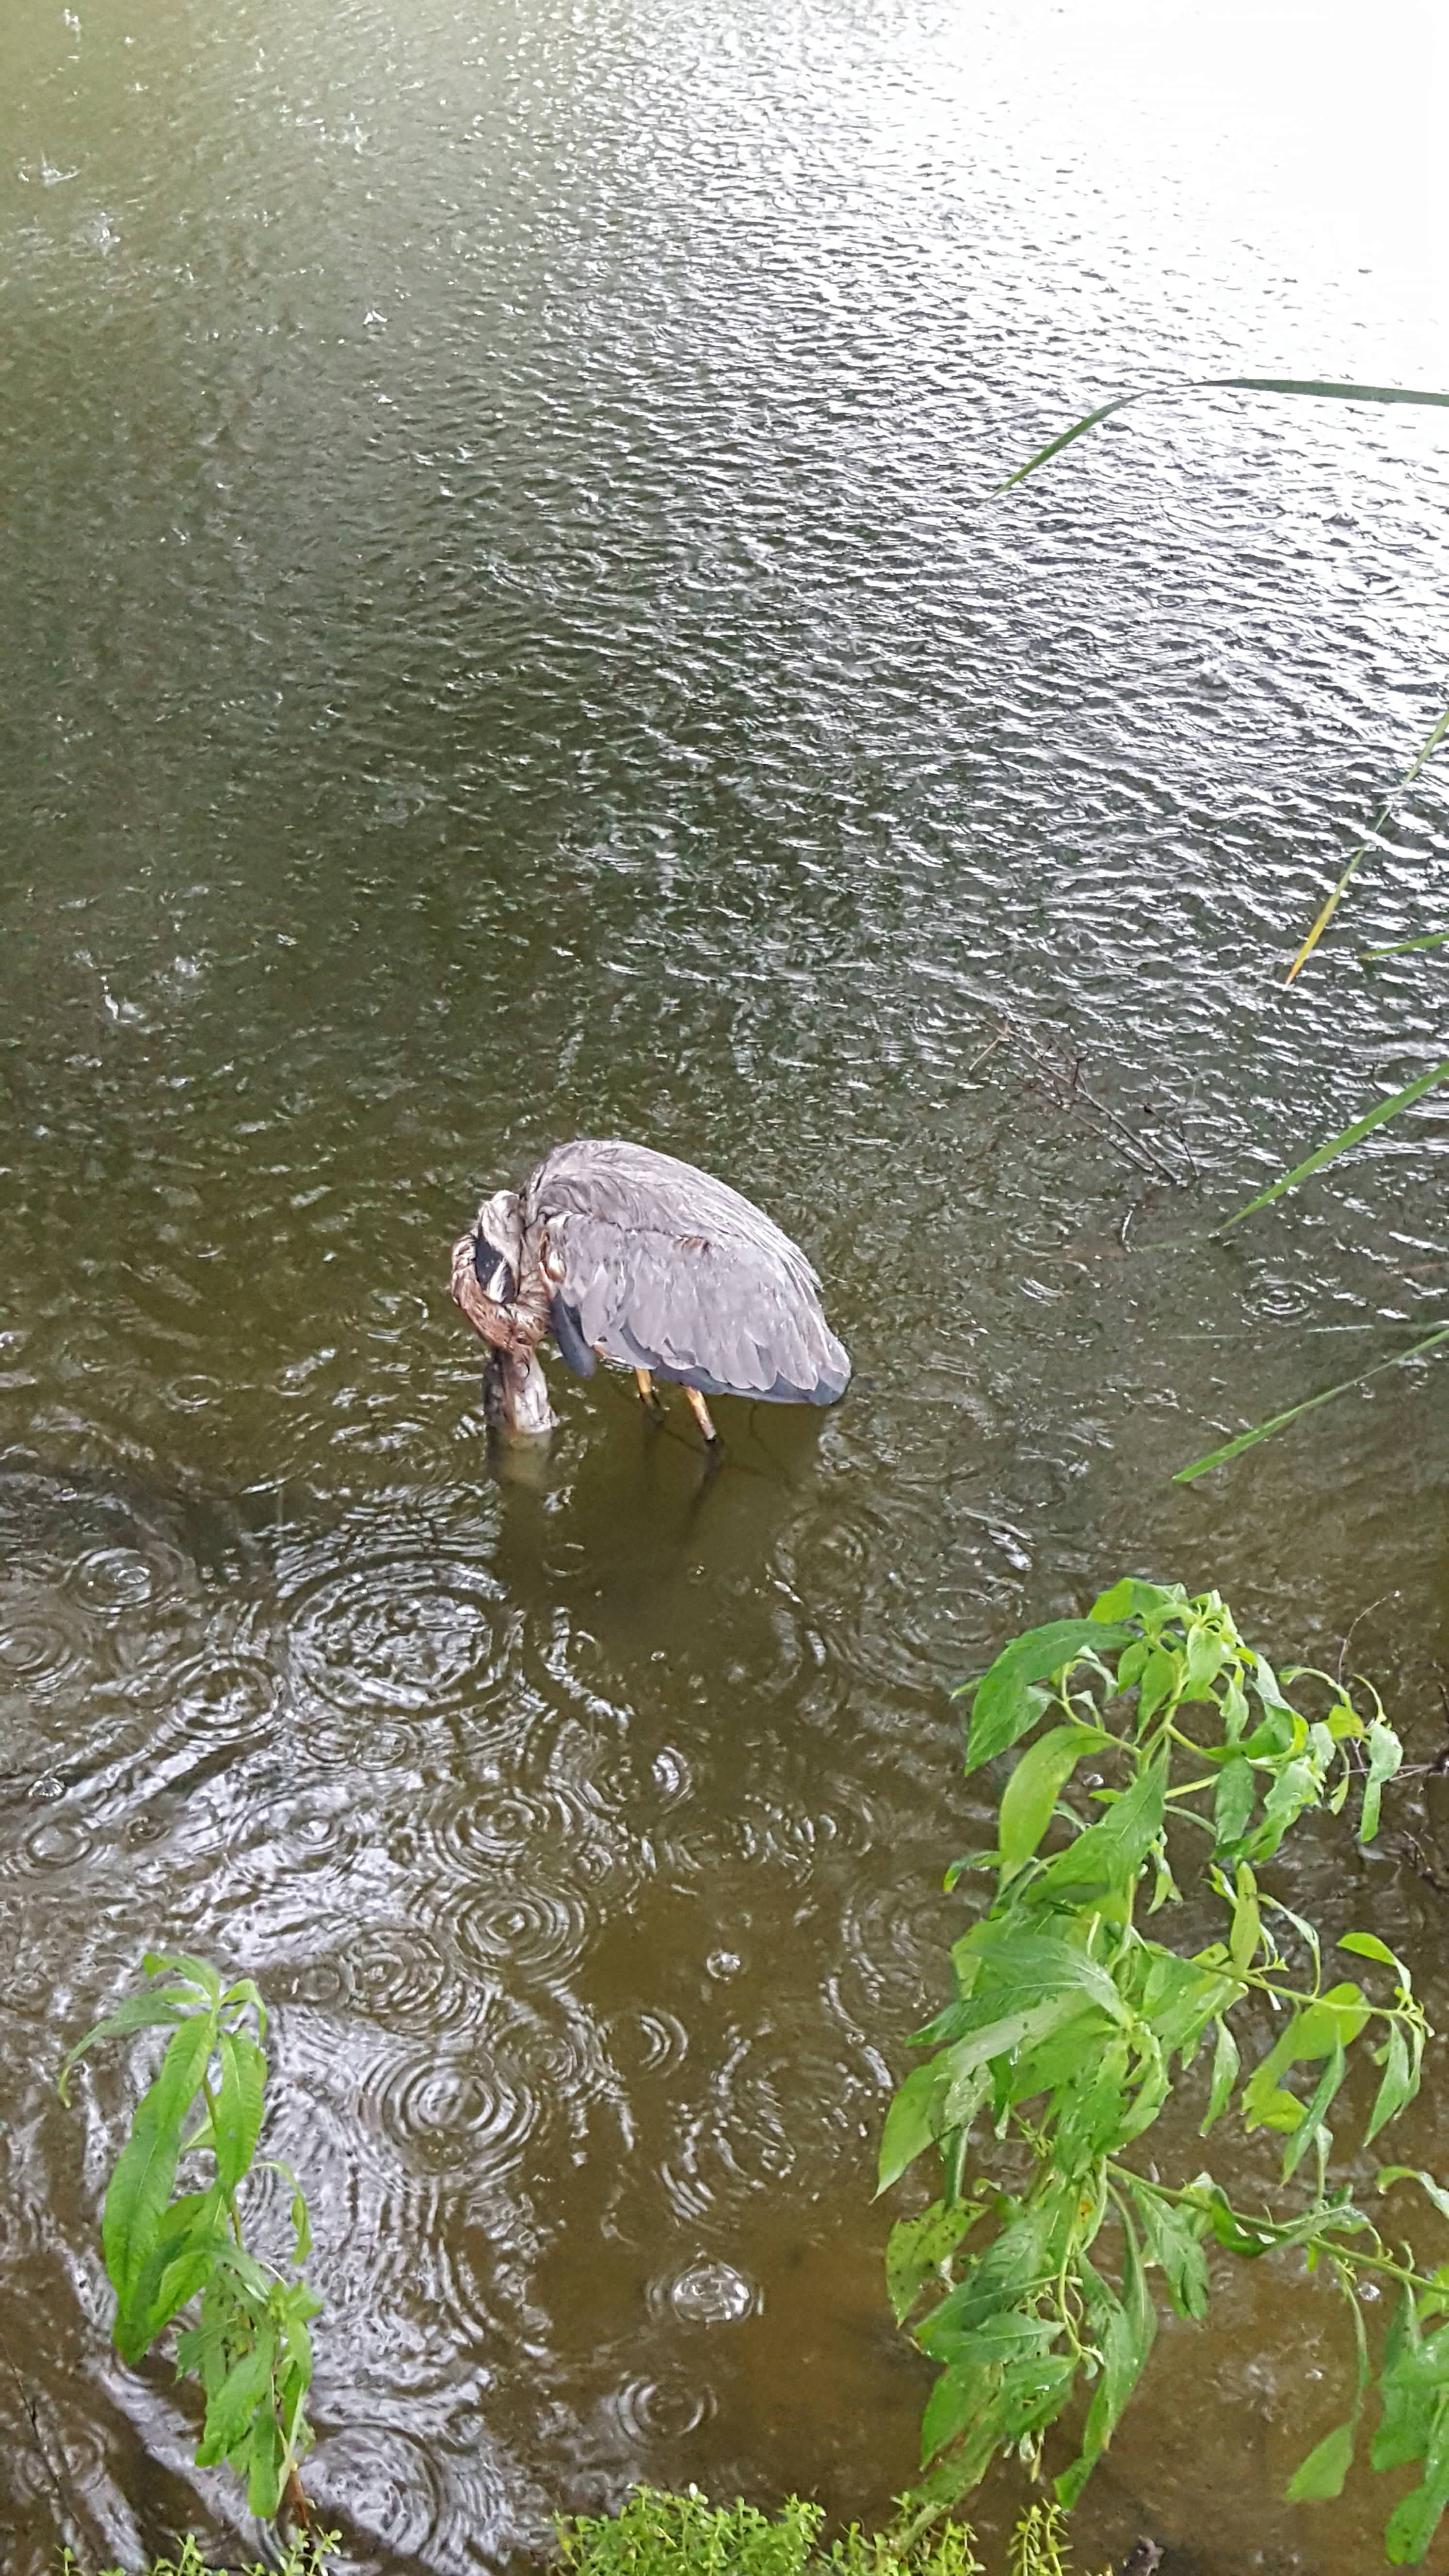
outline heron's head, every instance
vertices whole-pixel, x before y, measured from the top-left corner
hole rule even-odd
[[[516,1305],[523,1263],[523,1223],[516,1192],[500,1191],[482,1205],[470,1231],[459,1237],[452,1251],[451,1284],[453,1297],[483,1339],[496,1349],[512,1350],[518,1338],[520,1321]]]

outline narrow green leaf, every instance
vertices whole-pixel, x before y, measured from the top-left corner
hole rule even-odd
[[[1027,1902],[1034,1908],[1052,1903],[1075,1890],[1128,1888],[1134,1883],[1139,1868],[1161,1833],[1165,1806],[1166,1762],[1156,1759],[1141,1770],[1130,1786],[1112,1801],[1103,1817],[1085,1830],[1069,1847],[1053,1856],[1027,1890]]]
[[[270,2408],[258,2410],[253,2422],[246,2460],[249,2511],[260,2520],[274,2521],[279,2510],[287,2473],[288,2463],[280,2432]]]
[[[1346,2058],[1343,2045],[1339,2041],[1330,2053],[1321,2076],[1296,2128],[1287,2139],[1283,2160],[1283,2179],[1289,2180],[1316,2137],[1330,2106],[1346,2076]]]
[[[917,2038],[931,2044],[958,2038],[1011,2011],[1058,1999],[1066,1988],[1097,2005],[1114,2019],[1125,2020],[1128,2012],[1111,1974],[1079,1947],[1051,1932],[1013,1929],[1008,1920],[986,1918],[967,1937],[971,1949],[958,1945],[957,1967],[965,1991],[960,1999],[945,2008]],[[969,1959],[969,1977],[963,1972]]]
[[[1402,1987],[1407,1991],[1411,1989],[1411,1979],[1401,1960],[1378,1936],[1369,1933],[1354,1931],[1340,1938],[1335,1946],[1346,1951],[1378,1961],[1395,1969]]]
[[[250,2168],[261,2126],[267,2061],[263,2050],[246,2035],[222,2028],[217,2039],[222,2071],[215,2098],[215,2136],[213,2142],[218,2182],[229,2195]]]
[[[1359,951],[1359,963],[1366,964],[1390,957],[1439,948],[1449,940],[1449,931],[1423,935],[1419,937],[1381,947]]]
[[[1406,2466],[1425,2457],[1432,2434],[1435,2415],[1442,2401],[1436,2392],[1396,2384],[1386,2375],[1381,2388],[1381,2419],[1371,2447],[1371,2465],[1380,2472]]]
[[[1039,2003],[1003,2014],[967,2034],[944,2053],[951,2074],[946,2097],[947,2125],[969,2116],[965,2105],[969,2102],[972,2114],[988,2088],[977,2083],[978,2072],[997,2060],[1014,2058],[1017,2053],[1029,2051],[1080,2014],[1082,2007],[1074,1992],[1050,1996]]]
[[[140,2266],[128,2296],[119,2300],[113,2339],[124,2359],[134,2367],[158,2334],[202,2287],[212,2271],[221,2216],[220,2194],[214,2188],[185,2195],[169,2204],[161,2219],[150,2251]]]
[[[1201,2125],[1200,2134],[1206,2135],[1228,2105],[1240,2068],[1240,2054],[1234,2037],[1225,2019],[1219,2019],[1207,2113]]]
[[[1421,2563],[1427,2553],[1449,2499],[1449,2426],[1444,2405],[1440,2405],[1429,2440],[1424,2481],[1398,2504],[1391,2515],[1385,2531],[1385,2554],[1391,2565]]]
[[[1398,1772],[1402,1762],[1402,1747],[1396,1732],[1376,1718],[1368,1728],[1369,1767],[1364,1791],[1359,1839],[1364,1845],[1373,1841],[1378,1829],[1382,1786]]]
[[[1079,1761],[1089,1753],[1099,1752],[1114,1740],[1108,1731],[1068,1724],[1046,1732],[1020,1757],[1002,1796],[999,1812],[998,1842],[1004,1883],[1034,1854],[1050,1822],[1057,1799]]]
[[[999,2402],[1002,2442],[1005,2447],[1020,2441],[1022,2436],[1056,2419],[1069,2400],[1079,2364],[1073,2355],[1045,2353],[1008,2364],[1003,2372]]]
[[[1183,2212],[1143,2182],[1134,2179],[1130,2187],[1143,2227],[1149,2258],[1162,2269],[1174,2310],[1182,2319],[1199,2319],[1206,2314],[1209,2295],[1207,2263],[1199,2237]]]
[[[257,2018],[257,2036],[259,2041],[265,2041],[267,2018],[266,2007],[255,1981],[250,1978],[243,1978],[234,1982],[220,1998],[223,2010],[239,2005],[244,2007],[249,2006],[254,2010]]]
[[[1194,380],[1175,386],[1142,388],[1102,404],[1055,437],[994,488],[993,498],[1012,488],[1091,429],[1128,408],[1147,401],[1173,401],[1202,390],[1235,390],[1385,404],[1408,404],[1433,407],[1449,405],[1449,395],[1432,391],[1416,391],[1395,387],[1373,387],[1329,381],[1228,377]]]
[[[107,2037],[128,2035],[142,2028],[178,2024],[193,2008],[193,1998],[185,1989],[171,1989],[158,1992],[153,1990],[130,1997],[113,2013],[92,2027],[65,2055],[56,2080],[61,2100],[69,2106],[68,2074],[77,2061],[97,2041]]]
[[[1239,1755],[1225,1763],[1219,1775],[1214,1798],[1214,1820],[1218,1854],[1239,1841],[1251,1817],[1257,1794],[1256,1778],[1251,1762]]]
[[[1322,1969],[1321,1943],[1316,1927],[1305,1917],[1281,1901],[1265,1897],[1261,1900],[1272,1910],[1288,1921],[1303,1941],[1313,1961],[1315,1990],[1321,1985]]]
[[[1184,1658],[1176,1648],[1155,1643],[1149,1651],[1141,1675],[1137,1710],[1136,1731],[1139,1739],[1152,1718],[1174,1690],[1184,1671]]]
[[[1358,867],[1390,819],[1398,796],[1417,776],[1449,730],[1449,709],[1438,718],[1409,768],[1399,780],[1370,829],[1368,836],[1352,851],[1298,951],[1285,979],[1285,985],[1292,983],[1320,941]]]
[[[982,2414],[986,2401],[995,2391],[994,2375],[979,2366],[953,2365],[943,2370],[934,2384],[923,2415],[921,2427],[921,2464],[925,2468],[938,2452]]]
[[[1193,1702],[1214,1697],[1212,1686],[1226,1661],[1228,1650],[1223,1640],[1206,1627],[1195,1624],[1190,1630],[1187,1643],[1185,1701]]]
[[[1229,1942],[1229,1958],[1234,1969],[1242,1973],[1252,1964],[1261,1940],[1261,1915],[1253,1872],[1246,1862],[1238,1864],[1233,1919]]]
[[[1084,2429],[1082,2449],[1076,2461],[1055,2482],[1056,2497],[1065,2510],[1071,2511],[1102,2452],[1106,2449],[1149,2356],[1157,2325],[1145,2284],[1135,2233],[1124,2213],[1124,2269],[1122,2301],[1112,2300],[1102,2346],[1102,2368]]]
[[[931,2351],[939,2337],[972,2333],[991,2316],[1016,2306],[1041,2283],[1049,2216],[1040,2204],[1015,2216],[970,2267],[965,2276],[918,2329],[917,2339],[924,2349]]]
[[[227,2458],[247,2433],[256,2410],[264,2404],[270,2413],[273,2365],[276,2357],[276,2335],[269,2328],[260,2328],[251,2347],[238,2358],[207,2405],[203,2436],[196,2453],[197,2466],[212,2466]]]
[[[902,2325],[928,2283],[941,2280],[943,2267],[979,2215],[981,2203],[936,2201],[922,2214],[895,2223],[888,2239],[886,2259],[887,2287],[896,2323]]]
[[[1343,1381],[1261,1423],[1175,1473],[1171,1481],[1185,1484],[1236,1458],[1252,1446],[1273,1435],[1310,1412],[1391,1369],[1400,1367],[1449,1340],[1449,1326],[1442,1327],[1409,1348],[1377,1363],[1349,1380]]]
[[[1056,1621],[1029,1631],[1012,1641],[996,1659],[974,1693],[964,1764],[968,1774],[1018,1740],[1034,1721],[1039,1709],[1032,1687],[1050,1679],[1084,1655],[1102,1657],[1132,1639],[1130,1628],[1112,1628],[1086,1619]]]
[[[123,2304],[128,2303],[140,2272],[155,2243],[161,2216],[170,2198],[185,2118],[204,2073],[214,2037],[213,2017],[199,2015],[180,2024],[169,2041],[159,2074],[136,2108],[130,2136],[112,2173],[103,2214],[103,2247],[108,2274]]]
[[[1222,1700],[1225,1735],[1228,1743],[1235,1745],[1240,1741],[1249,1716],[1248,1702],[1239,1674],[1235,1672],[1228,1677]]]
[[[941,2134],[936,2116],[943,2088],[940,2062],[936,2060],[914,2069],[897,2089],[889,2107],[880,2144],[876,2198],[889,2189],[921,2152]]]
[[[1111,1625],[1141,1617],[1150,1618],[1180,1610],[1186,1605],[1187,1595],[1181,1585],[1163,1586],[1136,1578],[1126,1577],[1099,1596],[1092,1606],[1089,1617],[1093,1622]]]
[[[209,2004],[214,2007],[220,2000],[221,1992],[220,1979],[214,1967],[208,1962],[190,1954],[178,1953],[148,1953],[143,1962],[147,1974],[152,1976],[167,1972],[174,1972],[184,1977],[204,1994]]]
[[[1257,2259],[1274,2250],[1280,2241],[1277,2235],[1264,2233],[1241,2221],[1219,2191],[1209,2206],[1209,2224],[1214,2235],[1227,2249],[1246,2259]]]
[[[1418,2086],[1410,2066],[1409,2052],[1402,2024],[1395,2022],[1390,2024],[1385,2069],[1364,2136],[1364,2145],[1368,2146],[1384,2127],[1414,2096]]]
[[[291,2216],[295,2234],[294,2260],[299,2266],[306,2261],[312,2249],[312,2238],[308,2206],[302,2189],[299,2185],[294,2192],[291,2203]]]
[[[1353,2457],[1356,2426],[1352,2420],[1339,2426],[1319,2443],[1301,2464],[1286,2489],[1287,2501],[1332,2500],[1340,2495]]]
[[[1282,2075],[1295,2064],[1314,2062],[1348,2046],[1359,2033],[1370,2013],[1361,1989],[1351,1982],[1338,1985],[1294,2015],[1250,2078],[1243,2094],[1243,2119],[1249,2130],[1264,2125],[1281,2130],[1297,2130],[1304,2108],[1295,2097],[1278,2089]]]
[[[1060,2321],[1010,2308],[988,2317],[973,2329],[950,2329],[932,2335],[929,2348],[934,2356],[955,2366],[997,2366],[1029,2357],[1043,2355],[1063,2331]]]

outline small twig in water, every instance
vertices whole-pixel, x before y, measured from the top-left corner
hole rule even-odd
[[[29,2426],[32,2441],[46,2478],[54,2494],[63,2525],[71,2523],[73,2518],[63,2482],[55,2470],[41,2437],[37,2410],[6,2339],[0,2334],[0,2351],[17,2390],[22,2408]]]
[[[1177,1189],[1190,1185],[1180,1172],[1113,1109],[1088,1087],[1082,1076],[1082,1056],[1057,1060],[1017,1024],[1004,1019],[995,1045],[1007,1040],[1020,1048],[1046,1081],[1059,1108],[1086,1107],[1112,1130],[1125,1154],[1139,1169]]]

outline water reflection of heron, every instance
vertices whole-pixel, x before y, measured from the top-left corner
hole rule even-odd
[[[824,1319],[817,1275],[800,1249],[764,1213],[726,1184],[671,1156],[619,1140],[584,1140],[557,1147],[530,1175],[520,1191],[500,1190],[482,1204],[473,1226],[453,1247],[451,1285],[455,1301],[491,1348],[484,1378],[485,1410],[494,1426],[522,1433],[544,1433],[555,1425],[536,1348],[549,1330],[574,1374],[591,1377],[599,1357],[634,1372],[642,1399],[656,1406],[655,1378],[682,1383],[707,1441],[718,1441],[706,1399],[726,1392],[768,1402],[832,1403],[850,1382],[851,1361]]]

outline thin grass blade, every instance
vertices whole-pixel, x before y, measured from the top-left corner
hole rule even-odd
[[[1449,408],[1449,393],[1392,387],[1369,386],[1324,380],[1279,379],[1244,376],[1191,380],[1177,386],[1146,387],[1103,404],[1059,434],[994,489],[992,498],[1016,485],[1096,425],[1126,409],[1146,401],[1179,399],[1201,390],[1237,390],[1290,396]]]
[[[1398,1367],[1449,1340],[1449,1326],[1444,1326],[1406,1351],[1379,1362],[1365,1371],[1318,1394],[1237,1436],[1231,1441],[1175,1473],[1171,1481],[1186,1484],[1241,1455],[1247,1449],[1278,1432],[1310,1412],[1392,1368]]]
[[[1151,398],[1147,391],[1118,398],[1094,410],[1050,441],[1027,462],[994,488],[990,497],[996,497],[1024,479],[1077,439],[1106,419],[1140,401]]]
[[[1449,941],[1449,931],[1421,936],[1402,942],[1359,952],[1359,962],[1365,964],[1396,956],[1437,948]]]
[[[1297,954],[1284,980],[1286,986],[1292,983],[1318,944],[1336,909],[1343,893],[1362,860],[1390,818],[1395,800],[1417,777],[1449,731],[1449,708],[1437,720],[1409,768],[1398,782],[1367,836],[1352,853]]]
[[[1321,1169],[1449,1077],[1449,1060],[1416,1079],[1342,1130],[1212,1230],[1216,1237],[1267,1205]]]

